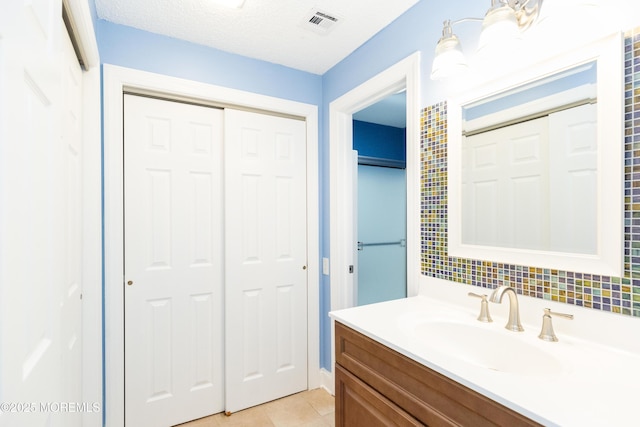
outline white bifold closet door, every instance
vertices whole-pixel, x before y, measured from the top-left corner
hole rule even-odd
[[[169,426],[223,411],[223,288],[222,171],[223,110],[129,95],[125,95],[124,151],[125,213],[125,413],[127,426]]]
[[[563,252],[597,253],[597,235],[591,231],[597,229],[597,200],[595,191],[597,180],[597,142],[596,105],[587,104],[556,112],[536,119],[518,123],[466,137],[463,149],[463,188],[462,197],[465,207],[462,213],[463,243],[470,244]]]
[[[306,248],[306,130],[304,121],[243,111],[225,110],[225,205],[226,225],[225,229],[226,251],[225,279],[226,315],[226,411],[233,412],[307,389],[307,291]]]
[[[124,170],[125,204],[125,401],[126,425],[169,426],[223,411],[232,412],[307,389],[306,174],[306,134],[304,121],[236,110],[224,110],[125,94]]]

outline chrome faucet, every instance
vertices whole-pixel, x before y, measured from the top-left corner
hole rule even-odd
[[[519,309],[517,298],[517,294],[514,288],[504,285],[495,289],[490,296],[490,301],[496,303],[501,303],[505,293],[507,293],[509,297],[509,301],[510,305],[509,310],[509,317],[505,328],[509,330],[518,332],[524,330],[520,322]]]

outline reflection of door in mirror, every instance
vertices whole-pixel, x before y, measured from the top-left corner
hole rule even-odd
[[[621,35],[617,33],[511,75],[461,93],[447,101],[447,185],[447,253],[454,257],[620,277],[623,267],[623,170],[623,119],[624,115],[622,67],[624,63]],[[545,123],[544,130],[527,128],[537,122]],[[472,153],[462,152],[470,142]]]
[[[462,243],[475,245],[560,252],[595,254],[597,250],[597,181],[597,134],[596,129],[597,113],[595,104],[586,104],[551,113],[542,117],[474,134],[465,138],[462,145]]]

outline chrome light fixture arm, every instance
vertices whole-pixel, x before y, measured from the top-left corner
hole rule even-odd
[[[491,0],[491,6],[483,18],[467,17],[452,21],[447,19],[443,23],[442,36],[437,43],[431,79],[439,79],[445,77],[453,71],[459,72],[467,66],[458,38],[452,31],[452,26],[459,23],[470,21],[482,22],[482,30],[479,47],[487,45],[486,40],[491,37],[483,37],[490,33],[495,36],[494,24],[510,22],[509,28],[511,33],[527,29],[538,17],[543,0]]]
[[[538,17],[543,0],[506,0],[509,6],[514,9],[521,30],[527,29],[535,20]]]
[[[447,39],[455,36],[453,33],[452,28],[454,25],[465,22],[473,21],[478,22],[482,22],[483,18],[466,17],[468,18],[463,18],[453,21],[448,19],[443,22],[442,36],[440,40]]]

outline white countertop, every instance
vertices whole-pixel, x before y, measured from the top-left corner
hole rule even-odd
[[[488,303],[493,323],[484,323],[476,321],[480,308],[480,300],[466,296],[468,292],[490,294],[491,290],[429,278],[429,283],[421,286],[420,296],[331,312],[332,318],[440,373],[542,424],[550,426],[613,426],[640,425],[640,412],[638,408],[640,393],[640,319],[518,295],[521,320],[526,331],[517,333],[505,329],[509,306],[508,298],[504,298],[502,304]],[[499,355],[491,361],[498,367],[509,366],[517,368],[517,372],[501,372],[479,366],[470,354],[460,354],[456,346],[477,340],[480,347],[485,344],[477,339],[485,333],[514,343],[513,347],[493,348]],[[470,331],[482,332],[468,337],[465,343],[456,343],[457,336],[438,345],[434,340],[421,339],[415,334],[417,324],[436,320],[471,326]],[[546,342],[537,338],[542,324],[542,314],[545,306],[559,312],[573,314],[574,320],[554,318],[553,323],[559,342]],[[550,365],[536,363],[538,359],[530,359],[539,352],[549,355]],[[518,357],[518,348],[531,349],[532,353]],[[517,364],[528,357],[529,361]]]

